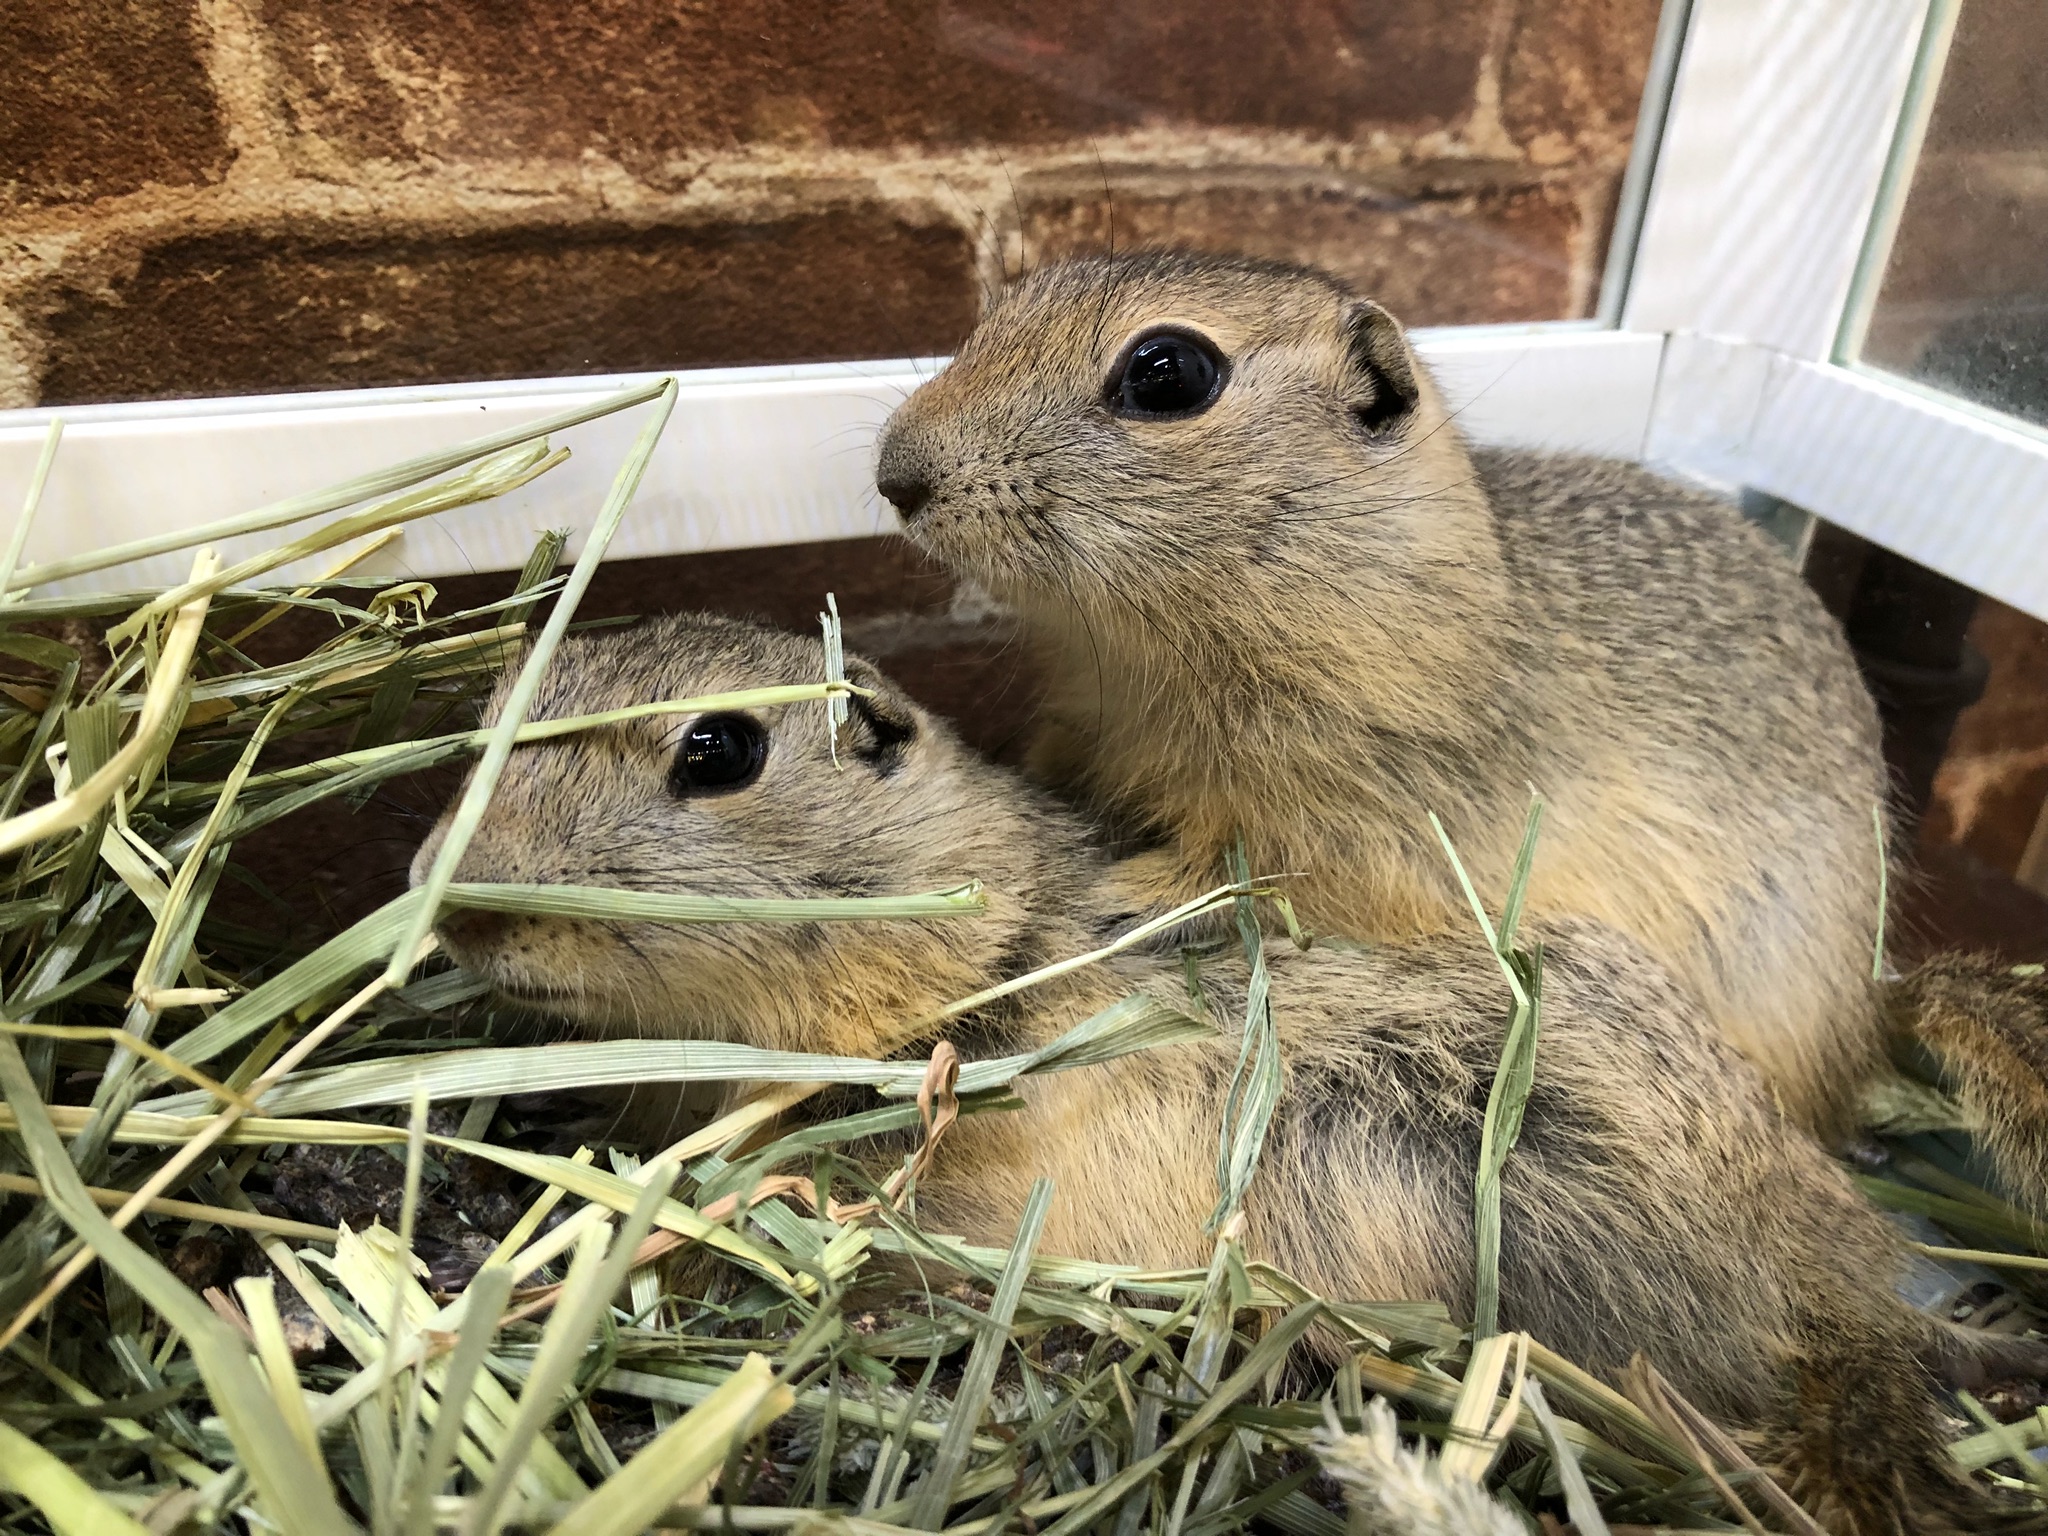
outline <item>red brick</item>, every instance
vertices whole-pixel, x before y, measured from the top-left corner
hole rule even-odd
[[[1348,137],[1374,127],[1430,128],[1452,123],[1468,111],[1485,52],[1487,0],[1442,0],[1425,7],[1315,0],[1084,7],[1065,0],[698,0],[587,0],[582,5],[518,7],[477,0],[267,0],[265,11],[297,126],[358,157],[606,154],[636,167],[740,143],[787,142],[856,146],[1042,142],[1156,122],[1282,128]]]
[[[1444,193],[1381,191],[1367,184],[1283,168],[1219,188],[1154,175],[1135,187],[1111,174],[1107,198],[1101,188],[1048,191],[1028,184],[1022,189],[1027,260],[1107,250],[1113,221],[1118,249],[1173,248],[1307,263],[1333,272],[1379,300],[1410,325],[1565,318],[1570,300],[1570,243],[1577,218],[1569,201],[1529,186]]]
[[[972,323],[977,297],[970,244],[957,230],[907,227],[871,210],[846,209],[759,222],[645,229],[545,228],[463,238],[362,240],[256,232],[176,241],[146,254],[136,275],[105,291],[67,291],[49,297],[42,396],[49,403],[530,376],[807,359],[916,355],[950,350]]]
[[[200,55],[202,29],[194,0],[11,0],[0,8],[0,197],[22,202],[62,202],[130,192],[149,184],[192,185],[223,174],[229,157]]]
[[[1559,160],[1590,151],[1618,161],[1631,141],[1661,5],[1660,0],[1524,0],[1518,8],[1503,68],[1502,115],[1513,138],[1545,160]]]

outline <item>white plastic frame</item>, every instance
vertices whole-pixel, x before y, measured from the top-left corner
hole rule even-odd
[[[2014,605],[2048,618],[2048,436],[1903,383],[1833,362],[1897,146],[1912,140],[1904,112],[1931,0],[1671,0],[1662,50],[1678,55],[1668,92],[1653,88],[1630,185],[1648,193],[1625,211],[1602,313],[1620,322],[1424,331],[1417,338],[1477,438],[1623,455],[1774,493]],[[628,380],[578,379],[64,409],[67,432],[26,557],[31,564],[231,514],[590,399]],[[614,551],[629,556],[855,536],[894,526],[870,485],[871,435],[894,403],[938,366],[937,360],[687,372],[674,417]],[[586,525],[635,425],[631,413],[564,432],[572,463],[504,500],[413,526],[364,573],[433,575],[517,567],[539,527]],[[0,522],[29,477],[50,411],[0,412]],[[182,575],[185,557],[171,556],[84,578],[69,587],[155,585]]]
[[[1667,338],[1643,456],[1710,478],[1775,494],[2014,606],[2048,618],[2048,434],[1900,379],[1841,365],[1840,339],[1853,336],[1870,274],[1883,260],[1923,124],[1928,92],[1909,92],[1918,60],[1937,66],[1952,0],[1844,0],[1695,0],[1620,324]]]

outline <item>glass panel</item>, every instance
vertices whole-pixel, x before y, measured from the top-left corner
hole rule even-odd
[[[2038,0],[1960,0],[1953,36],[1860,355],[1862,361],[2032,422],[2048,425],[2048,91],[2048,8]]]
[[[2048,897],[2048,624],[1985,598],[1970,629],[1970,644],[1988,661],[1987,684],[1981,701],[1961,714],[1934,786],[1934,798],[1922,833],[1924,846],[1947,845]],[[2032,953],[2015,952],[2015,959],[2042,959],[2038,940]]]
[[[0,406],[938,353],[956,346],[992,284],[1053,253],[1152,243],[1312,262],[1335,268],[1413,324],[1541,320],[1590,315],[1658,18],[1659,0],[1267,0],[1263,3],[1033,0],[722,0],[716,4],[481,5],[472,0],[253,0],[219,16],[179,0],[117,48],[73,17],[78,0],[12,0],[36,19],[32,60],[3,76],[23,92],[24,139],[0,120]]]
[[[2048,624],[1979,594],[1823,520],[1812,531],[1803,568],[1808,580],[1844,630],[1878,706],[1901,831],[1913,831],[1913,846],[1897,849],[1910,871],[1893,885],[1887,952],[1902,968],[1946,949],[1988,951],[2020,964],[2048,960]]]

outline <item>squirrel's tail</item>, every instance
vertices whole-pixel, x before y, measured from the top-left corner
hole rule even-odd
[[[1914,1361],[1920,1352],[1905,1346],[1904,1328],[1857,1324],[1852,1306],[1802,1317],[1798,1350],[1791,1364],[1792,1391],[1766,1436],[1776,1480],[1833,1536],[1980,1536],[2048,1533],[2048,1511],[2011,1501],[1967,1477],[1951,1456],[1937,1411],[1932,1381]]]
[[[1931,959],[1905,978],[1898,990],[1895,1017],[1905,1034],[1927,1050],[1979,1136],[1982,1145],[2016,1202],[2038,1216],[2048,1217],[2048,974],[2039,967],[2009,965],[1984,956],[1951,953]]]

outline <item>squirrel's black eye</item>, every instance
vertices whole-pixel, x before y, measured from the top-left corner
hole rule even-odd
[[[767,733],[760,723],[745,714],[714,714],[699,718],[687,726],[669,773],[669,789],[676,795],[741,789],[759,777],[768,751]]]
[[[1206,338],[1182,331],[1160,331],[1139,339],[1127,352],[1120,375],[1111,383],[1111,405],[1121,414],[1140,417],[1166,417],[1191,415],[1205,408],[1216,396],[1223,371],[1222,358]]]

